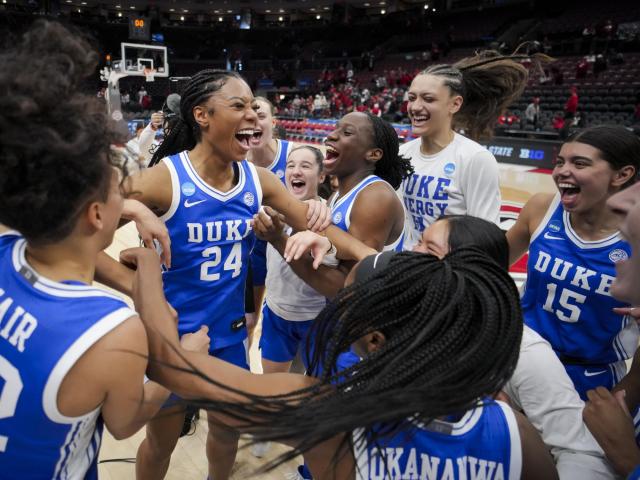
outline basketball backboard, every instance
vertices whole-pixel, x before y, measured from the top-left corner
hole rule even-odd
[[[130,76],[145,76],[145,69],[151,69],[155,70],[154,77],[169,77],[169,68],[167,54],[167,47],[156,45],[137,44],[129,43],[121,43],[121,50],[120,71]]]

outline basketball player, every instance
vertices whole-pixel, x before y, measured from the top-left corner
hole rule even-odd
[[[637,369],[638,354],[637,352],[630,372],[613,394],[601,387],[588,392],[589,401],[584,410],[584,419],[619,474],[632,480],[640,479],[640,454],[629,409],[636,405],[640,396],[640,376]],[[629,259],[616,263],[616,278],[612,286],[612,293],[619,299],[634,305],[640,305],[640,182],[611,197],[608,202],[609,207],[621,217],[620,230],[633,249]]]
[[[263,310],[263,324],[260,345],[263,373],[288,372],[293,359],[306,338],[307,333],[313,321],[326,304],[326,298],[309,286],[295,274],[273,245],[286,242],[289,231],[277,217],[272,219],[275,228],[269,230],[263,225],[256,225],[256,233],[266,233],[265,240],[270,243],[267,247],[266,301]],[[285,180],[288,189],[298,200],[318,199],[318,189],[324,180],[323,165],[324,156],[320,150],[311,146],[299,146],[292,150],[286,163]]]
[[[312,361],[323,360],[323,376],[314,388],[312,378],[291,374],[255,375],[213,358],[177,350],[166,305],[163,301],[158,260],[142,249],[122,253],[137,265],[135,297],[147,322],[151,355],[163,361],[152,364],[149,375],[182,395],[205,399],[198,403],[209,408],[223,421],[232,421],[265,439],[284,439],[298,447],[284,458],[294,457],[302,450],[315,478],[384,478],[399,479],[430,475],[434,478],[557,478],[553,463],[536,431],[522,415],[488,397],[502,388],[516,365],[522,329],[517,289],[505,270],[476,250],[458,249],[442,260],[427,254],[385,252],[365,259],[355,270],[355,283],[341,291],[316,319],[312,328],[317,355]],[[332,376],[340,353],[353,344],[363,359],[357,366]],[[344,432],[353,432],[353,449]]]
[[[251,223],[262,202],[273,207],[284,214],[286,223],[299,230],[318,224],[322,229],[331,221],[323,210],[316,212],[290,195],[280,180],[270,172],[245,161],[257,121],[256,107],[251,89],[237,73],[217,70],[203,70],[192,77],[185,86],[180,103],[181,114],[152,158],[151,167],[127,179],[127,187],[133,196],[156,212],[166,223],[171,238],[172,266],[163,273],[165,295],[178,314],[180,333],[196,331],[204,324],[210,328],[211,354],[242,368],[248,368],[245,342],[247,334],[244,322],[244,292],[249,254],[254,240]],[[138,478],[163,479],[183,424],[185,409],[178,405],[169,407],[147,425],[147,437],[139,448],[136,467]],[[207,447],[210,477],[216,480],[228,479],[236,455],[238,433],[210,423]],[[98,268],[101,281],[126,293],[131,293],[133,272],[107,257],[102,255]],[[329,226],[326,231],[329,238],[344,248],[344,258],[354,258],[360,250],[370,250],[335,227]]]
[[[124,207],[117,168],[123,164],[110,148],[119,138],[102,104],[91,96],[79,93],[84,82],[94,73],[98,58],[88,42],[55,23],[38,20],[17,46],[0,53],[0,88],[2,92],[0,116],[0,222],[14,230],[0,234],[0,416],[0,477],[21,479],[60,478],[97,478],[97,458],[104,424],[117,440],[135,434],[158,410],[170,392],[154,382],[143,383],[147,352],[145,331],[138,315],[116,296],[92,285],[97,254],[111,243]],[[208,338],[204,330],[181,346],[208,349]]]
[[[390,124],[378,117],[366,113],[354,112],[346,115],[336,123],[336,128],[325,138],[326,156],[324,162],[324,173],[337,176],[338,190],[329,200],[333,224],[352,235],[376,251],[402,249],[404,222],[404,213],[402,205],[394,191],[412,170],[408,160],[398,155],[399,142],[396,132]],[[305,256],[290,263],[291,268],[314,289],[331,299],[344,284],[346,272],[333,268],[314,269],[312,257]],[[266,213],[262,212],[258,215],[263,221],[263,225],[271,225]],[[282,255],[286,246],[286,242],[280,242],[278,249]]]
[[[270,170],[285,183],[285,172],[288,155],[294,143],[274,138],[273,133],[276,123],[274,116],[274,107],[268,99],[259,96],[255,98],[258,107],[257,112],[258,117],[256,129],[250,140],[251,149],[246,158],[255,165]],[[253,331],[258,320],[259,313],[263,303],[265,292],[266,264],[266,242],[257,238],[251,254],[251,273],[250,278],[252,285],[254,311],[247,314],[247,331],[250,342],[253,335]]]
[[[550,343],[558,355],[582,398],[586,399],[586,391],[601,386],[611,389],[626,373],[625,360],[632,357],[638,345],[638,326],[627,317],[617,316],[611,309],[626,306],[612,297],[611,286],[615,277],[615,264],[631,255],[629,244],[623,240],[618,229],[618,218],[612,214],[606,204],[610,196],[635,183],[640,165],[640,139],[622,127],[598,126],[579,132],[562,145],[552,175],[560,193],[554,194],[537,194],[528,201],[515,224],[507,234],[510,250],[510,261],[514,262],[529,248],[527,279],[522,299],[525,323]]]
[[[501,112],[518,97],[526,86],[528,75],[526,68],[509,57],[498,56],[491,52],[484,53],[463,59],[453,65],[434,65],[421,72],[413,79],[408,92],[408,111],[413,134],[420,137],[401,145],[400,154],[410,159],[415,172],[401,184],[400,191],[406,211],[406,235],[404,248],[410,250],[418,241],[423,230],[442,215],[467,214],[498,223],[501,202],[497,161],[490,152],[473,140],[489,135]],[[454,128],[464,128],[470,138],[455,132]]]
[[[613,479],[615,475],[597,443],[587,429],[582,419],[584,403],[579,397],[572,382],[550,344],[525,324],[520,350],[520,354],[514,373],[502,389],[511,404],[523,412],[539,433],[553,456],[560,480]],[[504,232],[495,224],[476,217],[463,215],[440,218],[425,230],[420,241],[413,250],[431,254],[441,258],[458,248],[476,246],[486,253],[507,271],[509,247]]]

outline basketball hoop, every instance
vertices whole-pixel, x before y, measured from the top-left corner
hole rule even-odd
[[[146,68],[146,66],[143,70],[143,73],[146,79],[146,82],[152,82],[154,81],[154,77],[156,73],[156,69],[152,68]]]

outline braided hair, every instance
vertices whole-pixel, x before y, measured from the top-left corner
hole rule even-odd
[[[187,82],[182,93],[180,101],[180,115],[172,125],[168,135],[153,153],[149,166],[157,165],[162,158],[187,150],[193,149],[201,138],[201,132],[193,114],[193,108],[206,102],[213,94],[222,88],[229,78],[243,79],[236,72],[217,69],[206,69],[198,72]]]
[[[395,189],[399,187],[403,179],[409,176],[414,170],[409,159],[399,155],[399,140],[396,132],[392,125],[379,117],[367,112],[366,114],[373,128],[374,144],[383,151],[383,156],[375,165],[374,174],[386,181]]]
[[[549,58],[542,55],[530,57],[525,55],[514,55],[504,56],[495,51],[481,51],[473,56],[464,58],[452,65],[445,64],[433,65],[420,72],[419,75],[433,75],[443,78],[444,85],[448,87],[453,94],[461,96],[464,100],[460,110],[454,115],[454,127],[463,128],[470,138],[475,139],[491,136],[495,124],[500,114],[511,104],[520,97],[526,86],[528,79],[528,69],[518,61],[531,58],[541,60]]]
[[[510,377],[516,365],[522,332],[522,315],[516,286],[506,270],[476,248],[462,247],[440,260],[433,256],[411,252],[394,253],[385,268],[342,290],[315,320],[307,341],[313,340],[311,372],[322,366],[320,385],[286,395],[266,397],[243,394],[247,402],[203,400],[196,404],[242,421],[248,431],[262,439],[296,440],[298,447],[276,460],[273,466],[344,432],[354,432],[355,447],[382,440],[389,435],[406,429],[416,421],[427,424],[438,417],[462,413],[478,405],[479,399],[497,393]],[[355,365],[338,373],[337,357],[365,335],[375,331],[383,333],[387,342]]]

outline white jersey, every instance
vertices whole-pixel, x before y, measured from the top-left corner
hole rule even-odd
[[[267,270],[265,283],[266,289],[266,305],[278,316],[289,321],[306,321],[315,319],[326,304],[326,297],[319,293],[297,276],[288,264],[271,244],[267,244],[266,256]]]
[[[533,425],[539,432],[555,459],[560,479],[567,480],[595,479],[599,480],[616,478],[615,474],[604,457],[604,453],[587,428],[582,419],[582,412],[584,405],[565,369],[548,342],[533,330],[524,325],[519,359],[513,375],[509,382],[505,385],[504,390],[516,408],[522,410]]]
[[[406,212],[404,250],[410,250],[418,242],[424,229],[443,215],[469,214],[498,224],[501,201],[498,166],[495,157],[483,146],[455,132],[453,141],[436,155],[425,155],[420,151],[421,139],[415,139],[400,146],[400,154],[410,159],[415,171],[412,175],[403,181],[398,192],[404,204]]]

